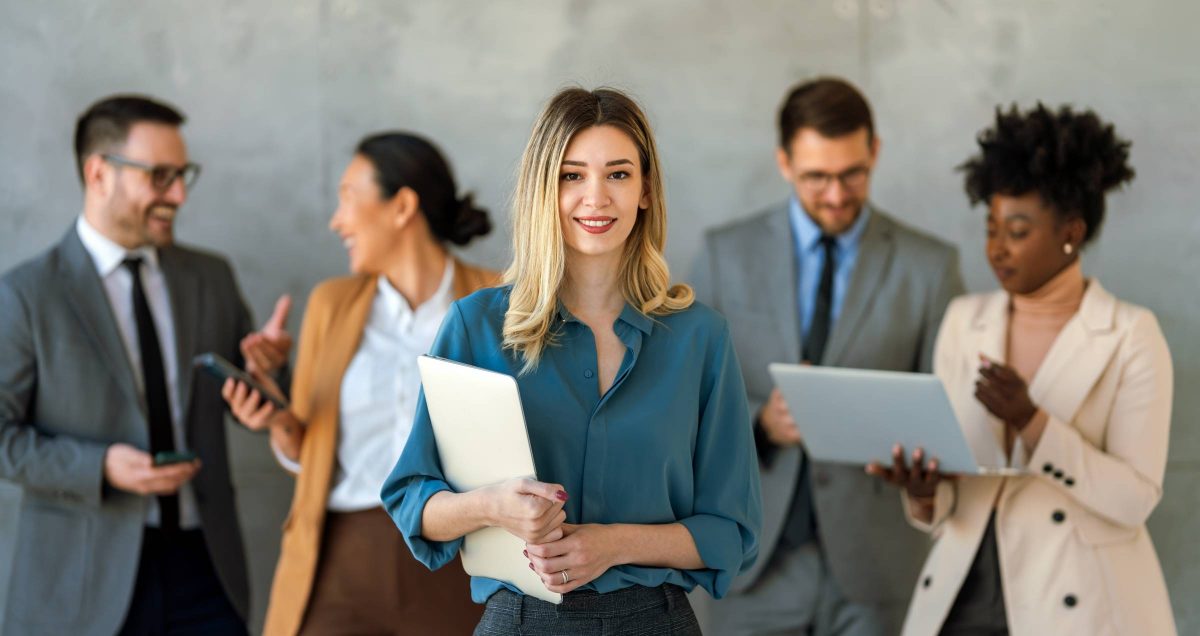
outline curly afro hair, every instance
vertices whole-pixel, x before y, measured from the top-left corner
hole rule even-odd
[[[982,151],[957,168],[965,173],[965,189],[972,205],[989,202],[994,195],[1019,196],[1036,191],[1062,220],[1081,217],[1086,225],[1085,244],[1097,235],[1104,218],[1106,193],[1134,178],[1135,172],[1128,162],[1130,142],[1116,136],[1113,125],[1102,121],[1093,111],[1075,112],[1068,106],[1063,106],[1055,113],[1039,102],[1036,107],[1026,112],[1020,112],[1014,103],[1006,113],[998,106],[994,125],[980,133],[976,139]]]

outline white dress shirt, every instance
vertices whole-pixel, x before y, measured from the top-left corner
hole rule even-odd
[[[454,275],[453,259],[449,258],[439,287],[430,299],[413,310],[401,294],[393,288],[384,276],[378,276],[377,289],[359,346],[343,377],[340,392],[337,456],[327,507],[331,511],[348,512],[380,507],[380,489],[405,447],[413,422],[421,383],[416,358],[428,352],[452,301],[451,288]],[[298,474],[301,464],[289,459],[273,446],[277,458],[284,467]]]
[[[81,242],[91,258],[102,281],[132,368],[139,395],[145,401],[143,371],[132,297],[133,281],[130,272],[121,265],[126,258],[139,257],[143,259],[142,282],[150,310],[153,316],[160,345],[170,407],[172,427],[176,450],[187,450],[179,385],[175,332],[167,285],[155,249],[145,246],[131,251],[110,240],[97,230],[81,215],[78,219],[76,226]],[[179,492],[180,527],[186,529],[199,528],[200,520],[194,492],[191,484],[184,484]],[[153,527],[160,526],[160,515],[157,497],[148,497],[146,524]]]

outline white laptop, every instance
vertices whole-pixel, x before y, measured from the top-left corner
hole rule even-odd
[[[1025,469],[999,465],[997,456],[977,457],[973,454],[940,379],[931,374],[849,369],[774,363],[769,370],[800,430],[807,453],[816,460],[864,465],[876,460],[886,467],[892,464],[891,450],[896,443],[903,445],[907,459],[916,448],[923,448],[927,458],[937,458],[940,471],[948,473],[988,475],[1021,475]]]
[[[536,474],[516,381],[513,377],[444,359],[426,355],[418,358],[418,365],[444,475],[454,492],[464,492],[517,477],[534,478]],[[526,594],[553,603],[561,603],[562,595],[548,590],[540,579],[528,566],[524,541],[499,527],[488,527],[466,535],[461,553],[464,568],[468,574],[509,582]]]

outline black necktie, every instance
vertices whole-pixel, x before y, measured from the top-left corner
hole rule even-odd
[[[834,278],[836,267],[836,237],[824,235],[819,239],[824,251],[822,274],[814,302],[811,323],[803,345],[803,358],[814,365],[821,364],[832,325],[832,310]]]
[[[130,272],[132,279],[132,302],[135,316],[143,377],[144,389],[150,432],[150,454],[175,450],[171,413],[162,354],[153,316],[150,310],[140,276],[142,261],[141,257],[129,257],[121,264]],[[160,527],[167,530],[179,528],[179,510],[178,495],[158,495],[160,514]]]

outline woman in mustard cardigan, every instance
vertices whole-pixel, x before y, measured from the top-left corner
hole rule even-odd
[[[460,567],[430,572],[415,560],[379,502],[379,489],[408,439],[420,386],[415,359],[428,350],[452,301],[495,282],[497,274],[467,265],[450,256],[445,243],[462,245],[491,229],[487,213],[473,205],[470,194],[459,199],[448,165],[432,144],[412,134],[384,133],[362,140],[339,185],[339,205],[329,224],[348,250],[352,276],[323,281],[311,294],[302,326],[289,410],[277,410],[242,383],[227,382],[223,390],[235,416],[251,430],[269,429],[272,448],[281,464],[296,476],[296,490],[284,532],[265,625],[265,634],[390,633],[469,634],[482,610],[471,602],[468,579]]]

